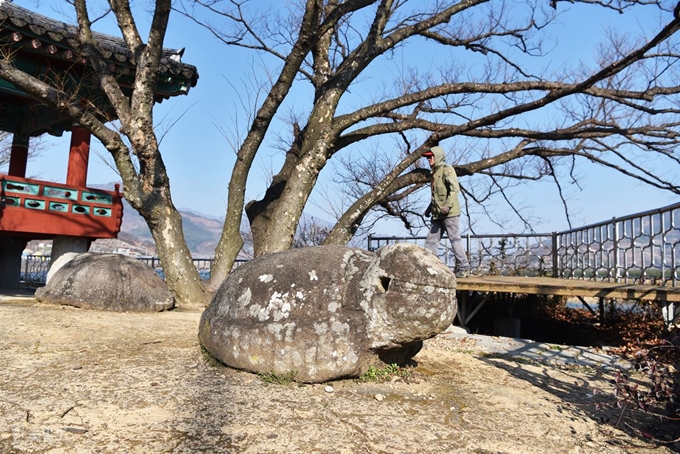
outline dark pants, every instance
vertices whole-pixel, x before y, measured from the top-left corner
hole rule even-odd
[[[444,231],[447,232],[456,260],[456,270],[469,270],[470,266],[462,243],[459,226],[460,216],[453,216],[442,219],[432,220],[431,227],[426,239],[425,248],[432,250],[436,255]]]

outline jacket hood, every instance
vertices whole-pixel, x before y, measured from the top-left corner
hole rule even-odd
[[[444,163],[445,161],[445,153],[443,148],[439,146],[435,146],[430,148],[434,156],[434,166],[438,166]]]

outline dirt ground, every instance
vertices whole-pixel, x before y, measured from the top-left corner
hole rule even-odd
[[[197,339],[198,311],[179,310],[156,314],[112,313],[36,304],[33,300],[0,302],[0,452],[5,453],[497,453],[677,453],[678,444],[655,444],[635,434],[635,421],[624,418],[617,428],[600,421],[616,419],[618,413],[596,411],[593,388],[607,389],[611,372],[601,367],[558,367],[507,355],[485,355],[464,339],[434,338],[415,358],[417,365],[413,378],[382,383],[343,380],[321,385],[271,384],[254,375],[214,365],[202,354]]]

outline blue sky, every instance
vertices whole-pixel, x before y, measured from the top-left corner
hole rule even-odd
[[[174,202],[177,207],[217,217],[223,216],[226,207],[227,187],[235,156],[228,139],[235,127],[246,128],[247,120],[242,114],[241,103],[249,100],[255,85],[253,72],[264,76],[263,62],[247,52],[220,44],[207,32],[176,14],[172,16],[164,47],[185,48],[183,62],[197,66],[200,79],[188,95],[169,99],[156,107],[155,123],[176,123],[162,138],[161,148],[169,174]],[[676,203],[678,198],[669,193],[644,186],[613,171],[589,166],[581,169],[581,190],[572,185],[566,185],[577,214],[572,219],[574,227]],[[542,64],[555,67],[565,58],[592,63],[597,47],[600,32],[620,19],[616,14],[592,14],[599,8],[589,8],[588,13],[572,8],[571,12],[565,14],[555,32],[555,52]],[[552,186],[542,183],[516,192],[514,196],[525,205],[533,206],[533,213],[544,220],[534,228],[539,232],[560,231],[568,228],[557,193]],[[44,138],[48,147],[38,159],[29,163],[27,173],[31,177],[61,182],[65,180],[70,135],[66,133],[62,138]],[[279,153],[270,140],[253,167],[247,192],[249,199],[261,196],[272,173],[278,169]],[[108,156],[108,152],[93,139],[88,178],[89,185],[119,181],[117,173],[97,155]],[[70,22],[59,10],[71,13],[70,6],[57,1],[14,0],[19,5],[56,19]],[[324,211],[325,199],[316,193],[308,206],[308,213],[327,222],[333,222],[332,216]],[[630,20],[624,25],[635,31],[659,22],[657,17],[629,16]],[[382,222],[373,233],[379,235],[405,235],[406,231],[393,222]],[[474,219],[476,233],[499,233],[499,227]],[[118,35],[118,30],[110,25],[94,26],[97,31]],[[255,0],[259,4],[268,5],[269,1]],[[396,68],[385,68],[388,73]]]

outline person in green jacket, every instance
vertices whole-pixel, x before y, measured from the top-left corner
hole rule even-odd
[[[423,153],[423,157],[427,158],[431,168],[432,177],[431,184],[431,202],[424,215],[432,217],[431,226],[425,242],[425,248],[432,250],[436,255],[444,230],[448,235],[456,260],[456,277],[467,277],[470,273],[470,265],[462,243],[459,224],[461,211],[459,200],[460,187],[454,168],[445,162],[445,151],[439,146],[435,146]]]

